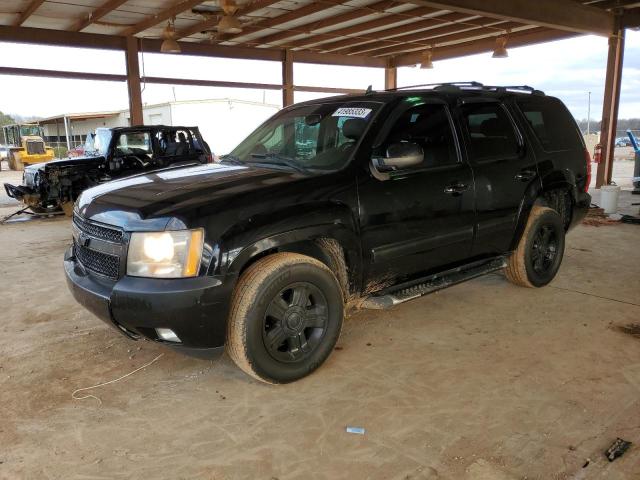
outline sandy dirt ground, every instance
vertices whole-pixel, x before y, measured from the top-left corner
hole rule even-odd
[[[336,351],[316,373],[292,385],[270,386],[256,382],[236,368],[226,355],[212,362],[188,358],[151,343],[130,341],[77,305],[66,288],[61,260],[70,238],[69,219],[59,217],[0,225],[0,413],[0,479],[8,479],[362,479],[440,479],[463,480],[581,479],[636,480],[640,474],[640,339],[618,329],[640,320],[640,227],[632,225],[579,227],[570,234],[561,273],[549,287],[534,290],[512,286],[500,274],[489,275],[384,311],[359,311],[347,319]],[[630,451],[611,464],[602,453],[617,436],[635,442]],[[160,356],[155,363],[120,381],[88,392],[99,398],[72,399],[73,390],[120,378]],[[365,435],[347,434],[346,426],[364,427]],[[13,210],[3,207],[0,216]]]

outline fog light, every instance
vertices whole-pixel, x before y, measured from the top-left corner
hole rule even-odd
[[[173,330],[166,328],[157,328],[155,329],[158,336],[158,337],[166,341],[179,343],[181,341],[177,335],[175,334]]]

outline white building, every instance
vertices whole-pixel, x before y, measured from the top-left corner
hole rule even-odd
[[[202,100],[176,101],[152,105],[143,106],[144,124],[149,125],[196,126],[215,153],[219,155],[227,153],[264,121],[278,111],[279,107],[275,105],[234,99],[210,99]],[[81,113],[60,115],[43,119],[38,122],[44,126],[46,143],[52,145],[62,145],[72,148],[83,144],[88,133],[92,132],[99,127],[111,128],[129,125],[129,110],[118,111]]]

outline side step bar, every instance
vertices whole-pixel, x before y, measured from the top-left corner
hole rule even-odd
[[[366,298],[361,306],[368,309],[387,309],[393,306],[422,296],[486,274],[504,268],[506,264],[506,257],[500,256],[475,262],[419,279],[394,286]]]

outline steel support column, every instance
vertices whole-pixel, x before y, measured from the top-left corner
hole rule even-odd
[[[130,125],[141,125],[144,123],[141,93],[141,84],[139,68],[138,53],[138,39],[132,36],[126,37],[126,50],[127,82],[129,101]]]
[[[619,15],[616,19],[616,28],[613,35],[609,39],[609,45],[605,85],[600,140],[602,151],[602,161],[598,165],[596,180],[596,188],[609,184],[612,178],[618,112],[619,107],[625,38],[625,31],[622,25],[622,19]]]
[[[283,54],[282,67],[282,80],[283,108],[293,104],[294,102],[294,87],[293,64],[293,53],[289,50],[285,50]]]
[[[397,89],[397,68],[390,65],[385,68],[385,90]]]
[[[71,141],[70,137],[71,131],[70,124],[69,126],[70,120],[66,117],[68,116],[64,116],[63,119],[65,131],[65,135],[67,147],[67,151],[71,150]]]

